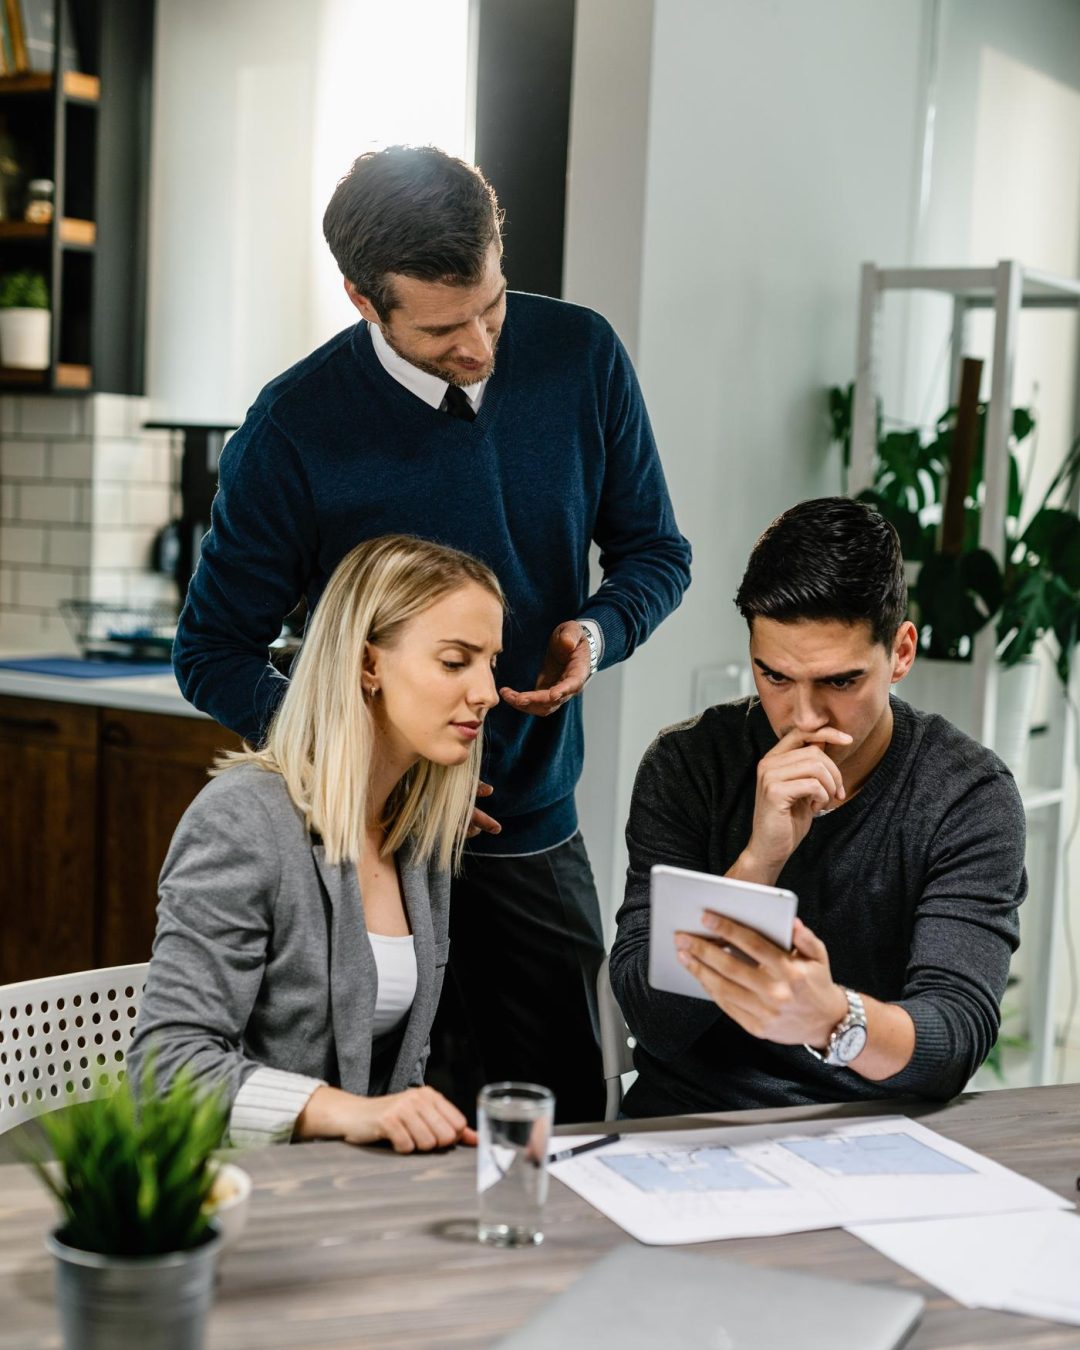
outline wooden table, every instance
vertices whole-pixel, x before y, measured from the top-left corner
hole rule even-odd
[[[547,1238],[540,1248],[511,1251],[483,1248],[471,1237],[475,1160],[472,1150],[407,1157],[327,1142],[249,1152],[239,1159],[254,1180],[250,1217],[241,1241],[224,1257],[207,1350],[315,1350],[320,1347],[487,1346],[524,1321],[607,1250],[633,1240],[568,1189],[552,1181],[545,1219]],[[663,1128],[700,1128],[704,1122],[790,1121],[901,1112],[1074,1200],[1080,1160],[1080,1084],[968,1095],[944,1107],[907,1103],[885,1108],[809,1108],[666,1120]],[[964,1309],[841,1230],[705,1244],[694,1249],[742,1261],[919,1290],[929,1304],[911,1350],[945,1347],[1035,1347],[1046,1350],[1080,1346],[1080,1329],[1008,1314]],[[53,1221],[51,1205],[28,1169],[11,1165],[0,1168],[0,1350],[60,1346],[52,1299],[52,1271],[40,1241]],[[660,1122],[625,1122],[628,1129],[655,1128]]]

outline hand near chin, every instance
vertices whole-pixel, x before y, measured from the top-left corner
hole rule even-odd
[[[590,651],[584,628],[578,621],[569,621],[558,626],[550,637],[543,665],[537,677],[534,691],[521,692],[505,687],[499,691],[502,698],[518,711],[545,718],[556,712],[569,700],[581,692],[590,675]]]
[[[826,751],[829,746],[845,747],[851,743],[851,735],[828,725],[811,732],[791,730],[758,762],[752,836],[730,875],[773,885],[787,860],[803,841],[816,815],[844,803],[845,791],[841,771]]]

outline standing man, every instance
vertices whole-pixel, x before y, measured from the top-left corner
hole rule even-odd
[[[602,1112],[603,1090],[593,1008],[595,974],[603,953],[599,906],[573,802],[584,753],[579,695],[591,673],[625,659],[677,605],[689,581],[690,549],[676,525],[645,406],[628,356],[607,321],[588,309],[505,289],[498,203],[480,171],[433,148],[396,147],[361,156],[338,186],[324,216],[324,233],[361,320],[265,387],[222,456],[212,522],[178,627],[174,665],[189,701],[250,740],[262,737],[287,681],[267,662],[268,645],[301,597],[313,608],[338,560],[363,538],[394,532],[416,534],[472,553],[491,565],[505,588],[511,613],[498,675],[502,699],[485,726],[485,768],[497,821],[483,813],[453,893],[450,966],[486,1079],[532,1079],[554,1088],[562,1121],[594,1119]],[[603,583],[590,594],[588,558],[591,542],[599,544]],[[453,1095],[466,1102],[475,1084],[458,1082]]]

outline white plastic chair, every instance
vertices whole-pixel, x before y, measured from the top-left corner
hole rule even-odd
[[[143,963],[38,979],[0,987],[0,1135],[34,1117],[70,1104],[92,1100],[111,1092],[124,1076],[125,1058],[134,1033],[148,966]]]
[[[633,1070],[633,1050],[637,1042],[629,1032],[611,987],[609,972],[609,959],[606,955],[597,974],[597,998],[603,1071],[606,1089],[605,1120],[617,1119],[622,1099],[622,1075]]]

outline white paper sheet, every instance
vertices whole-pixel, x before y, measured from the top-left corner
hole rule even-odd
[[[625,1136],[616,1143],[551,1166],[551,1173],[639,1240],[651,1244],[677,1244],[901,1220],[1067,1208],[1067,1202],[1040,1186],[904,1117],[803,1122],[797,1130],[788,1125],[753,1125]],[[558,1147],[572,1146],[573,1140],[559,1138]]]
[[[1073,1211],[1044,1210],[1029,1213],[848,1226],[851,1233],[966,1306],[1005,1310],[1080,1325],[1080,1217]]]

